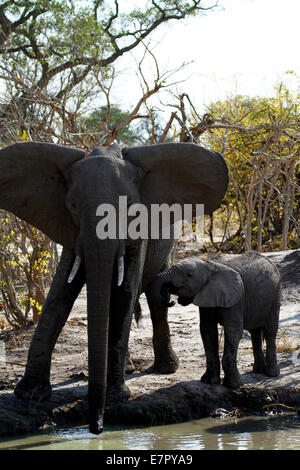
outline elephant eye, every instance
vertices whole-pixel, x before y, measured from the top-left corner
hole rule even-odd
[[[187,273],[187,277],[192,277],[193,276],[192,273]]]

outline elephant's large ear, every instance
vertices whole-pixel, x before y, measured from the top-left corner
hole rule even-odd
[[[84,151],[74,149],[53,144],[34,142],[13,144],[0,150],[0,207],[13,213],[22,219],[38,228],[56,242],[70,248],[74,247],[77,234],[77,230],[73,222],[72,217],[65,204],[67,186],[63,173],[66,168],[85,156]]]
[[[238,303],[242,298],[244,294],[244,287],[243,282],[239,273],[230,267],[214,262],[208,261],[211,272],[211,278],[201,289],[196,295],[193,300],[194,304],[200,307],[224,307],[228,308]]]
[[[140,185],[140,193],[142,202],[148,206],[154,203],[160,204],[165,203],[171,204],[175,203],[186,204],[204,204],[204,213],[212,213],[219,205],[226,192],[228,184],[228,172],[224,159],[218,153],[191,143],[169,143],[143,147],[125,148],[122,151],[124,158],[141,167],[146,173]]]

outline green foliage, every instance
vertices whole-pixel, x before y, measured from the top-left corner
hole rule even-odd
[[[207,144],[223,154],[230,170],[230,185],[226,198],[226,217],[239,214],[238,233],[244,237],[246,247],[261,250],[296,248],[300,246],[299,237],[299,175],[299,134],[300,110],[299,95],[290,91],[283,83],[276,87],[274,96],[269,98],[238,96],[211,105],[209,111],[213,122],[203,139]]]
[[[125,48],[135,47],[138,43],[162,23],[175,19],[179,20],[202,10],[201,1],[170,1],[142,2],[142,6],[130,7],[127,1],[71,0],[64,1],[58,0],[42,0],[38,2],[32,0],[6,1],[2,7],[1,13],[12,25],[1,42],[6,45],[2,52],[21,53],[29,58],[39,60],[43,66],[53,69],[65,63],[66,59],[71,62],[84,65],[89,61],[93,64],[93,58],[100,61],[107,60],[110,54],[117,52]],[[111,57],[109,63],[113,62],[116,57]]]
[[[106,106],[101,106],[99,109],[92,112],[86,117],[82,119],[81,130],[85,133],[90,133],[96,135],[103,135],[103,123],[109,124],[109,129],[111,130],[116,127],[127,118],[128,114],[120,109],[119,105],[111,105],[108,115],[108,110]],[[140,137],[136,129],[133,129],[133,126],[129,124],[129,125],[123,128],[118,134],[118,139],[119,143],[126,145],[133,145],[138,143]]]

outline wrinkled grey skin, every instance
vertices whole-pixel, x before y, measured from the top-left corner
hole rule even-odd
[[[132,314],[137,307],[139,294],[144,290],[148,300],[153,324],[154,368],[161,372],[174,372],[178,366],[178,360],[172,349],[167,319],[167,308],[155,302],[148,290],[148,284],[155,275],[167,267],[168,259],[173,244],[173,240],[131,240],[113,239],[99,240],[96,235],[96,226],[100,219],[95,212],[100,203],[109,203],[118,208],[119,196],[128,196],[128,205],[141,202],[149,206],[153,203],[203,203],[207,212],[211,213],[218,207],[226,191],[228,183],[227,167],[220,155],[193,144],[165,144],[146,147],[122,148],[115,144],[109,147],[97,148],[88,156],[81,150],[44,143],[31,142],[15,144],[0,150],[0,207],[9,211],[35,226],[63,247],[61,259],[29,349],[27,364],[24,376],[15,389],[16,395],[24,399],[36,399],[49,398],[51,390],[49,377],[52,351],[74,303],[83,285],[87,284],[88,354],[89,382],[88,389],[90,431],[98,435],[103,429],[103,412],[106,399],[117,400],[128,398],[129,391],[125,384],[125,361]],[[117,261],[123,254],[125,263],[125,272],[123,284],[118,287]],[[70,284],[68,280],[76,255],[81,256],[82,262],[79,270]]]
[[[172,306],[175,302],[169,303],[169,293],[178,295],[178,302],[183,305],[193,303],[199,307],[200,317],[200,330],[206,354],[207,368],[201,379],[204,383],[215,384],[220,384],[220,364],[218,350],[218,334],[217,327],[218,323],[224,326],[224,351],[222,361],[224,376],[223,384],[234,389],[242,384],[236,363],[238,346],[244,329],[248,330],[251,335],[254,358],[253,372],[274,376],[279,375],[276,356],[276,336],[278,327],[280,304],[280,276],[275,264],[255,251],[251,251],[227,261],[221,257],[216,260],[203,260],[199,257],[193,257],[185,259],[157,276],[150,286],[153,298],[164,305]],[[266,358],[262,349],[262,338],[266,340]]]

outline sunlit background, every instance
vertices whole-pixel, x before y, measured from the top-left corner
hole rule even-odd
[[[219,4],[214,10],[180,22],[176,21],[161,26],[151,37],[149,48],[155,56],[161,73],[177,68],[184,62],[190,63],[173,77],[174,82],[184,80],[184,82],[178,83],[177,88],[188,92],[193,102],[203,109],[213,101],[237,94],[268,96],[273,94],[274,86],[283,80],[291,88],[297,89],[300,80],[294,76],[300,73],[299,48],[299,32],[300,2],[296,0],[234,0],[219,0]],[[125,107],[135,100],[139,92],[139,83],[130,72],[131,66],[128,55],[119,60],[118,69],[126,72],[119,77],[118,92],[118,100],[122,99]],[[142,49],[134,51],[131,57],[132,61],[143,53]],[[154,69],[154,64],[149,58],[149,77]],[[120,88],[125,91],[120,94]],[[288,73],[292,71],[296,74]]]

